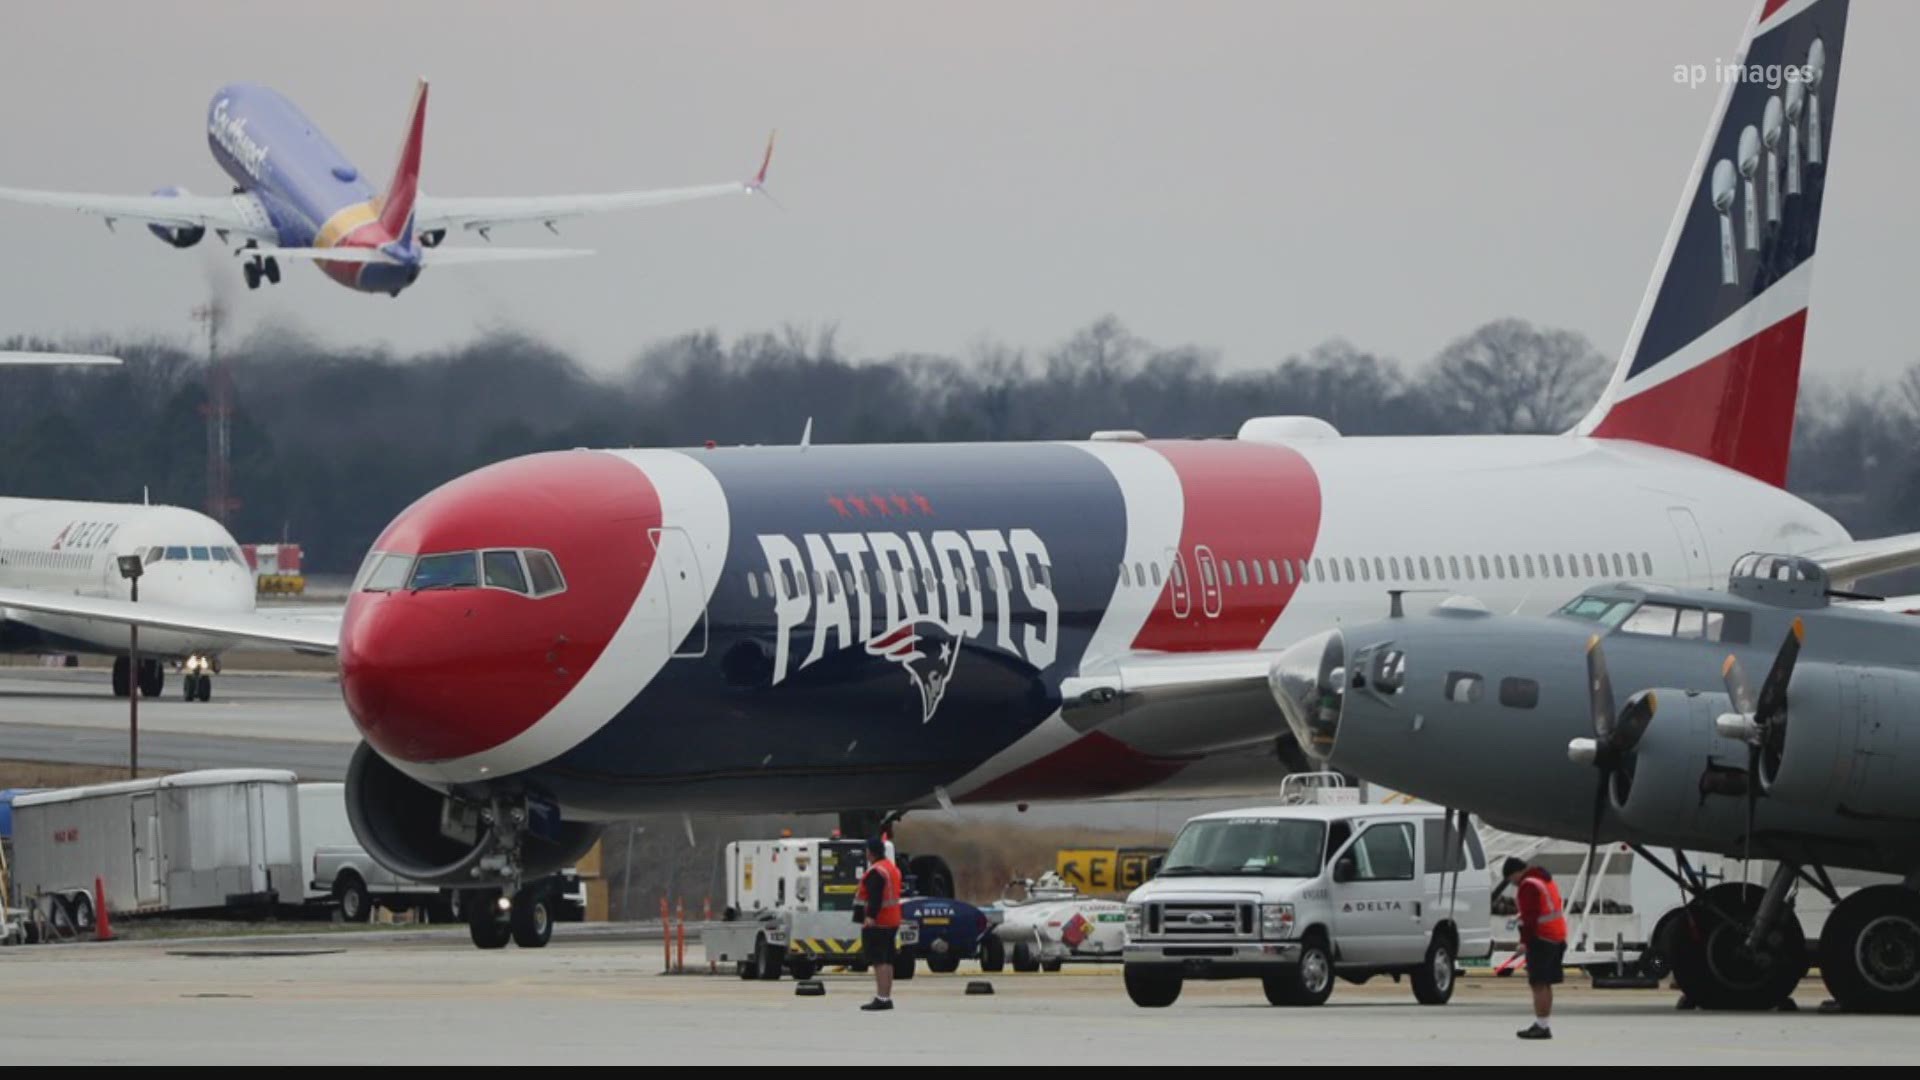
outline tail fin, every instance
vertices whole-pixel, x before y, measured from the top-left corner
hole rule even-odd
[[[380,201],[379,220],[386,233],[404,246],[412,246],[412,217],[418,192],[425,114],[428,95],[428,83],[423,79],[418,82],[410,111],[407,131],[392,180]]]
[[[1776,485],[1785,483],[1798,389],[1811,277],[1837,102],[1848,0],[1761,0],[1733,64],[1676,68],[1675,80],[1721,87],[1712,127],[1701,147],[1619,364],[1601,399],[1576,430],[1577,434],[1634,440],[1694,454]]]

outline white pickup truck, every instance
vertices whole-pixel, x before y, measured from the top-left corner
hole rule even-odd
[[[1358,983],[1375,975],[1408,976],[1419,1002],[1442,1005],[1451,998],[1459,958],[1489,956],[1491,880],[1476,833],[1439,807],[1419,805],[1289,805],[1206,814],[1186,822],[1157,876],[1128,896],[1124,975],[1130,1000],[1142,1007],[1168,1007],[1179,997],[1185,979],[1259,978],[1271,1005],[1319,1005],[1329,998],[1336,976]]]

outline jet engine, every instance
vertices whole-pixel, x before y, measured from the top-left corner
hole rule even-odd
[[[1839,664],[1806,664],[1793,678],[1784,711],[1770,722],[1773,729],[1758,758],[1762,789],[1775,800],[1856,819],[1920,819],[1920,749],[1901,746],[1901,732],[1920,708],[1920,675],[1908,671]]]
[[[508,884],[549,875],[577,862],[592,846],[602,830],[599,825],[559,820],[545,821],[527,798],[488,794],[470,798],[442,793],[407,776],[363,743],[357,747],[346,774],[345,793],[349,821],[362,846],[374,860],[392,873],[423,882],[447,886]]]
[[[149,224],[148,228],[155,236],[174,247],[183,249],[193,247],[205,237],[206,229],[202,225],[181,227],[158,224]],[[157,189],[152,194],[163,197],[179,197],[190,194],[184,187],[170,186]]]

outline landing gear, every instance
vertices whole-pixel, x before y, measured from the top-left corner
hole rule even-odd
[[[522,948],[542,948],[551,940],[553,926],[551,894],[545,883],[522,888],[513,898],[509,920],[513,941]]]
[[[1865,1012],[1920,1013],[1920,893],[1899,884],[1866,887],[1850,895],[1835,908],[1824,925],[1820,940],[1820,967],[1825,984],[1843,1010]]]
[[[137,683],[143,697],[159,697],[164,690],[164,672],[158,660],[143,659],[140,665]],[[131,665],[128,657],[119,657],[114,660],[112,671],[112,686],[115,697],[127,697],[134,681],[131,676]]]
[[[250,291],[258,289],[263,281],[270,284],[277,284],[280,280],[280,270],[276,259],[270,256],[264,257],[255,254],[242,267],[244,278]],[[253,248],[258,245],[250,242],[246,247]]]
[[[464,901],[471,939],[475,946],[484,950],[503,949],[513,937],[513,930],[506,913],[501,910],[500,896],[497,892],[487,891]]]
[[[1781,864],[1770,890],[1739,883],[1725,883],[1711,888],[1689,903],[1669,936],[1670,959],[1677,984],[1690,1002],[1699,1008],[1754,1011],[1774,1008],[1787,1001],[1811,965],[1806,942],[1797,916],[1787,906],[1776,904],[1769,918],[1761,920],[1764,898],[1776,885],[1783,892],[1798,870],[1789,864]]]
[[[511,942],[522,948],[542,948],[552,939],[554,901],[552,881],[543,880],[521,887],[507,902],[497,890],[472,890],[460,894],[454,909],[465,916],[474,946],[483,949],[499,949]]]
[[[212,690],[212,676],[209,674],[188,672],[182,679],[183,695],[185,700],[191,702],[195,701],[204,702],[210,701]]]
[[[212,692],[212,677],[217,668],[214,662],[202,656],[192,656],[184,663],[182,683],[184,699],[190,702],[195,701],[205,702],[210,701]]]

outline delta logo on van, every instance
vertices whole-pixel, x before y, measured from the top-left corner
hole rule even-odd
[[[1397,900],[1379,900],[1375,901],[1348,901],[1343,903],[1342,909],[1343,913],[1365,912],[1392,912],[1404,910],[1404,902]]]

